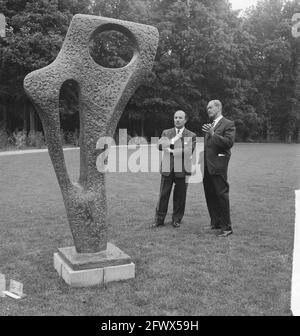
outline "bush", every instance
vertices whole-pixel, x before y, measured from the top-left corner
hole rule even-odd
[[[79,142],[80,134],[78,130],[79,129],[75,129],[73,136],[74,138],[74,144],[75,146],[79,146]]]
[[[66,131],[65,134],[65,143],[68,144],[72,145],[76,144],[74,142],[74,133],[70,131]]]
[[[22,130],[23,131],[15,131],[13,134],[14,143],[17,149],[20,149],[26,147],[27,139],[26,132]]]
[[[35,132],[35,146],[38,148],[43,148],[45,145],[45,140],[44,136],[42,132]]]
[[[27,138],[27,142],[28,146],[36,147],[39,148],[43,148],[45,145],[45,139],[43,133],[38,131],[30,131]]]
[[[12,133],[7,133],[4,129],[0,129],[0,148],[11,147],[15,147],[19,149],[25,148],[26,146],[38,148],[43,148],[47,145],[46,140],[42,132],[38,131],[30,131],[28,135],[26,135],[26,131],[22,130],[16,130]],[[66,145],[79,146],[79,131],[75,130],[74,132],[70,131],[64,131],[62,128],[60,133],[61,137],[62,145]]]
[[[8,136],[7,132],[3,129],[0,129],[0,148],[3,148],[7,146],[8,142]]]
[[[68,145],[79,146],[79,131],[76,129],[74,132],[66,130],[65,132],[62,128],[61,130],[61,135],[62,145]]]

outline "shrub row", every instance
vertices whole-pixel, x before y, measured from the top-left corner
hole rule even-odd
[[[23,149],[27,147],[43,148],[47,146],[45,138],[43,132],[37,131],[30,131],[27,135],[27,132],[23,130],[17,130],[10,134],[6,131],[0,129],[0,149],[10,148]],[[79,146],[79,133],[76,129],[75,132],[61,130],[61,137],[63,145],[70,145]]]

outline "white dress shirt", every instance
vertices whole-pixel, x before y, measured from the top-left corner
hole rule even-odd
[[[179,129],[175,127],[176,135],[174,138],[172,138],[170,142],[172,143],[170,144],[173,144],[179,139],[183,132],[185,128],[186,127],[181,127],[183,128]]]
[[[217,123],[221,120],[223,116],[222,115],[220,116],[213,121],[212,126],[214,129],[216,127]]]

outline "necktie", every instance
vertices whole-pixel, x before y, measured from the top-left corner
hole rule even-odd
[[[171,143],[172,149],[174,148],[174,144],[177,139],[177,137],[179,133],[180,130],[176,128],[175,129],[176,134],[174,138],[171,139]]]

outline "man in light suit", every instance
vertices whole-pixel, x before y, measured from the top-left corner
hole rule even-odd
[[[209,118],[213,121],[212,124],[204,124],[202,129],[205,134],[204,143],[204,174],[203,183],[207,205],[211,221],[211,229],[219,231],[217,235],[219,237],[225,237],[233,233],[230,216],[229,195],[229,185],[227,179],[228,164],[230,159],[231,153],[230,148],[233,146],[235,137],[235,127],[234,122],[227,119],[222,116],[222,103],[218,100],[211,100],[207,106],[207,111]]]
[[[185,211],[186,195],[188,183],[186,183],[186,176],[191,175],[192,159],[192,153],[196,144],[196,134],[186,129],[185,125],[187,121],[187,114],[183,111],[180,110],[175,112],[174,117],[174,127],[170,129],[164,130],[158,144],[159,150],[164,151],[161,166],[161,178],[160,193],[158,203],[156,209],[155,221],[152,226],[156,227],[164,225],[164,221],[167,213],[170,194],[174,183],[172,224],[175,228],[179,228]]]

